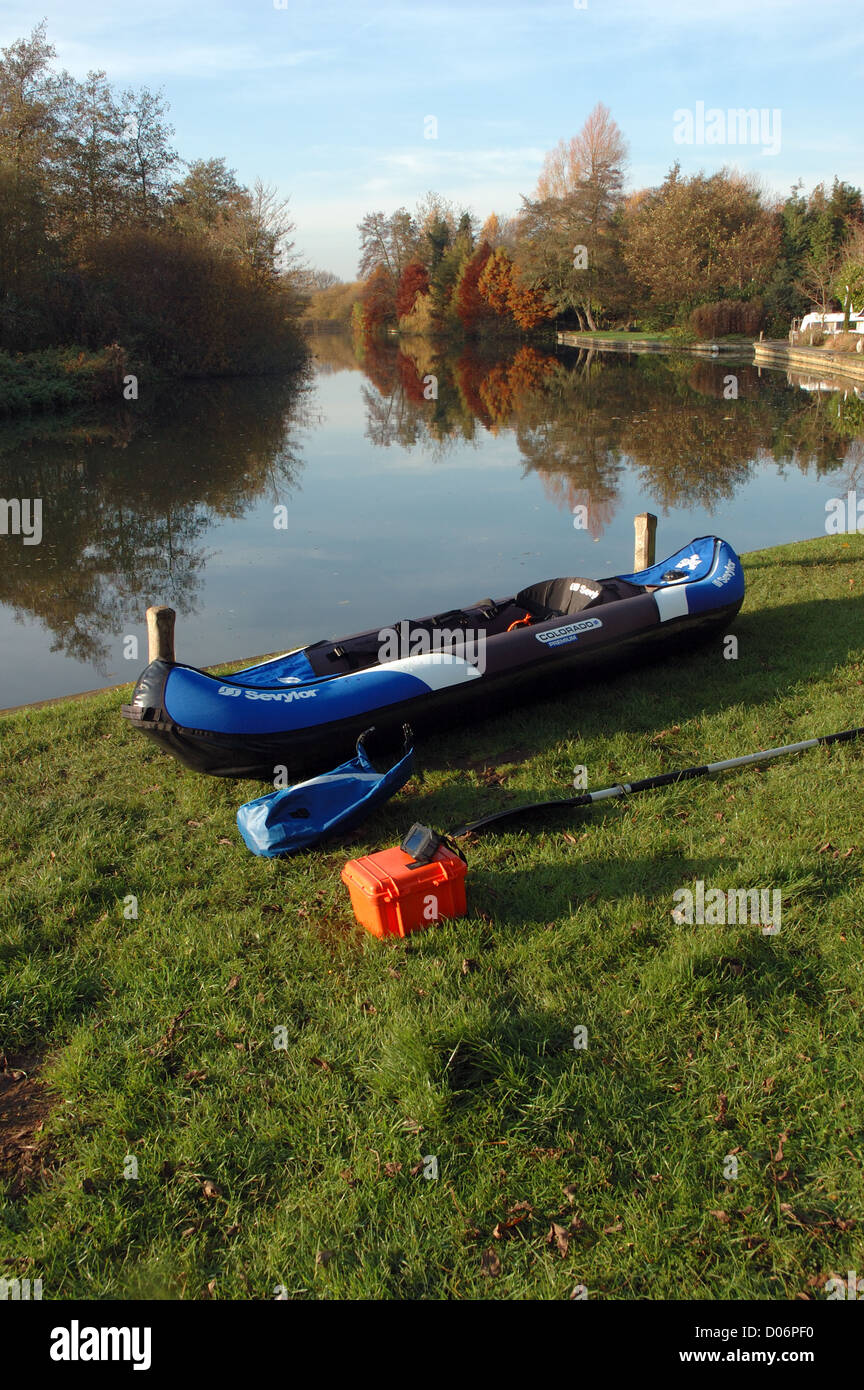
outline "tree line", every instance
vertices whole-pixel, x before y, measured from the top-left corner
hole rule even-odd
[[[56,67],[44,23],[0,52],[0,348],[18,353],[71,344],[93,349],[119,342],[131,357],[169,373],[213,374],[261,370],[298,360],[302,352],[297,323],[303,305],[301,279],[291,241],[292,226],[286,203],[260,182],[244,188],[222,158],[182,161],[174,147],[164,97],[145,88],[117,90],[102,71],[90,72],[82,82]]]
[[[656,331],[678,328],[704,336],[767,330],[771,336],[786,336],[791,320],[811,306],[864,309],[864,208],[860,190],[836,178],[805,195],[799,182],[784,200],[767,194],[756,179],[729,168],[685,176],[676,162],[658,187],[625,190],[628,144],[607,107],[598,102],[578,134],[547,154],[535,189],[512,219],[491,214],[481,226],[473,213],[431,193],[413,212],[369,213],[359,224],[361,281],[354,292],[353,324],[363,339],[392,328],[407,334],[484,336],[487,332],[527,332],[555,319],[583,329],[634,328]]]

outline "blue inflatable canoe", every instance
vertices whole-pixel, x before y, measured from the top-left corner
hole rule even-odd
[[[557,692],[566,681],[589,679],[613,662],[629,664],[667,648],[672,638],[690,642],[728,624],[744,601],[744,580],[740,559],[725,540],[699,537],[651,569],[601,580],[567,577],[537,583],[501,600],[488,599],[427,618],[398,620],[388,627],[314,644],[222,677],[179,663],[154,661],[142,674],[124,714],[131,723],[190,768],[214,775],[271,779],[281,767],[290,775],[325,769],[350,754],[359,735],[372,724],[381,734],[407,723],[419,732],[432,720],[478,721],[494,709]]]

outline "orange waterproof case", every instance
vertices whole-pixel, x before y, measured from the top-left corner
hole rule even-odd
[[[412,856],[398,847],[349,861],[342,869],[342,878],[349,888],[352,906],[358,922],[376,937],[403,937],[442,918],[458,917],[466,914],[465,878],[467,867],[463,859],[442,845],[430,862],[411,868]]]

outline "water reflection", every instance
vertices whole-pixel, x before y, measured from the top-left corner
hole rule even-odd
[[[164,392],[149,406],[144,402],[92,419],[60,417],[17,423],[0,431],[0,496],[43,499],[43,539],[39,547],[25,547],[10,537],[1,537],[0,602],[11,606],[18,621],[36,618],[52,635],[51,648],[104,673],[110,652],[106,635],[122,631],[129,615],[156,601],[170,603],[181,615],[193,609],[208,553],[202,538],[218,519],[238,518],[264,493],[283,503],[296,485],[301,467],[299,437],[308,420],[310,384],[306,376],[242,384],[221,382]]]
[[[827,390],[737,361],[579,353],[517,344],[500,353],[442,352],[427,342],[377,343],[358,358],[344,336],[322,335],[313,341],[316,375],[179,387],[92,419],[57,417],[0,426],[0,497],[43,498],[43,541],[36,547],[0,535],[0,604],[32,631],[31,660],[35,660],[37,631],[50,633],[51,652],[104,674],[118,641],[150,602],[168,602],[182,615],[197,611],[214,649],[219,604],[201,598],[217,525],[247,519],[246,553],[230,561],[242,575],[234,628],[241,634],[258,615],[262,643],[313,639],[320,634],[294,623],[333,622],[336,606],[356,599],[362,574],[364,602],[389,609],[395,579],[411,569],[420,590],[424,576],[464,564],[467,589],[486,582],[458,558],[441,565],[440,545],[462,545],[452,512],[457,488],[460,517],[484,517],[484,527],[510,547],[516,534],[556,571],[554,527],[521,511],[521,498],[507,491],[491,508],[488,478],[474,461],[523,472],[562,513],[585,506],[591,536],[602,536],[625,503],[632,516],[634,492],[656,511],[699,509],[704,515],[733,499],[746,509],[745,487],[769,463],[772,489],[794,474],[814,480],[833,475],[824,493],[864,487],[864,401],[854,389]],[[296,530],[255,567],[273,532],[269,504],[290,503],[305,468],[308,487],[291,509]],[[407,476],[414,453],[425,468],[445,460],[457,468],[452,494],[425,486],[419,469],[413,491],[395,486]],[[386,505],[369,510],[368,494],[386,449],[394,450]],[[51,669],[48,690],[34,676],[21,700],[65,692],[62,674]],[[813,499],[812,522],[795,534],[814,534],[822,527],[822,497]],[[326,397],[333,413],[319,416],[317,402]],[[772,534],[771,541],[789,538],[789,523]],[[479,555],[473,531],[462,550]],[[238,635],[240,656],[257,651]],[[229,548],[232,539],[223,524],[218,543]],[[424,538],[418,537],[417,508],[425,520]]]
[[[481,432],[513,431],[525,469],[539,473],[547,495],[562,507],[587,506],[591,533],[601,535],[615,513],[623,471],[633,468],[659,509],[698,507],[710,509],[727,500],[766,462],[820,476],[836,470],[841,460],[858,469],[864,428],[864,395],[851,387],[815,392],[788,388],[812,384],[763,371],[741,360],[601,354],[584,351],[551,353],[522,345],[503,357],[482,356],[469,350],[453,356],[435,352],[428,343],[377,344],[360,357],[358,364],[373,386],[363,388],[367,406],[367,437],[378,446],[424,447],[435,457],[459,442],[476,440]],[[323,362],[329,359],[331,342],[324,338],[317,347]],[[347,366],[343,345],[331,363]],[[436,396],[426,399],[433,382]]]

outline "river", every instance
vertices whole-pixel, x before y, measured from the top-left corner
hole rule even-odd
[[[154,602],[177,609],[177,658],[197,666],[253,656],[506,594],[533,581],[564,574],[599,578],[632,567],[634,514],[647,510],[658,513],[658,559],[700,534],[715,532],[743,551],[825,533],[827,503],[856,487],[864,498],[864,402],[856,392],[753,367],[735,359],[673,358],[514,347],[497,355],[436,356],[429,345],[381,344],[359,360],[346,339],[330,334],[314,337],[311,370],[297,378],[149,386],[142,376],[139,400],[97,415],[40,417],[0,425],[0,498],[42,502],[41,538],[0,534],[0,709],[133,679],[146,662],[145,607]]]

